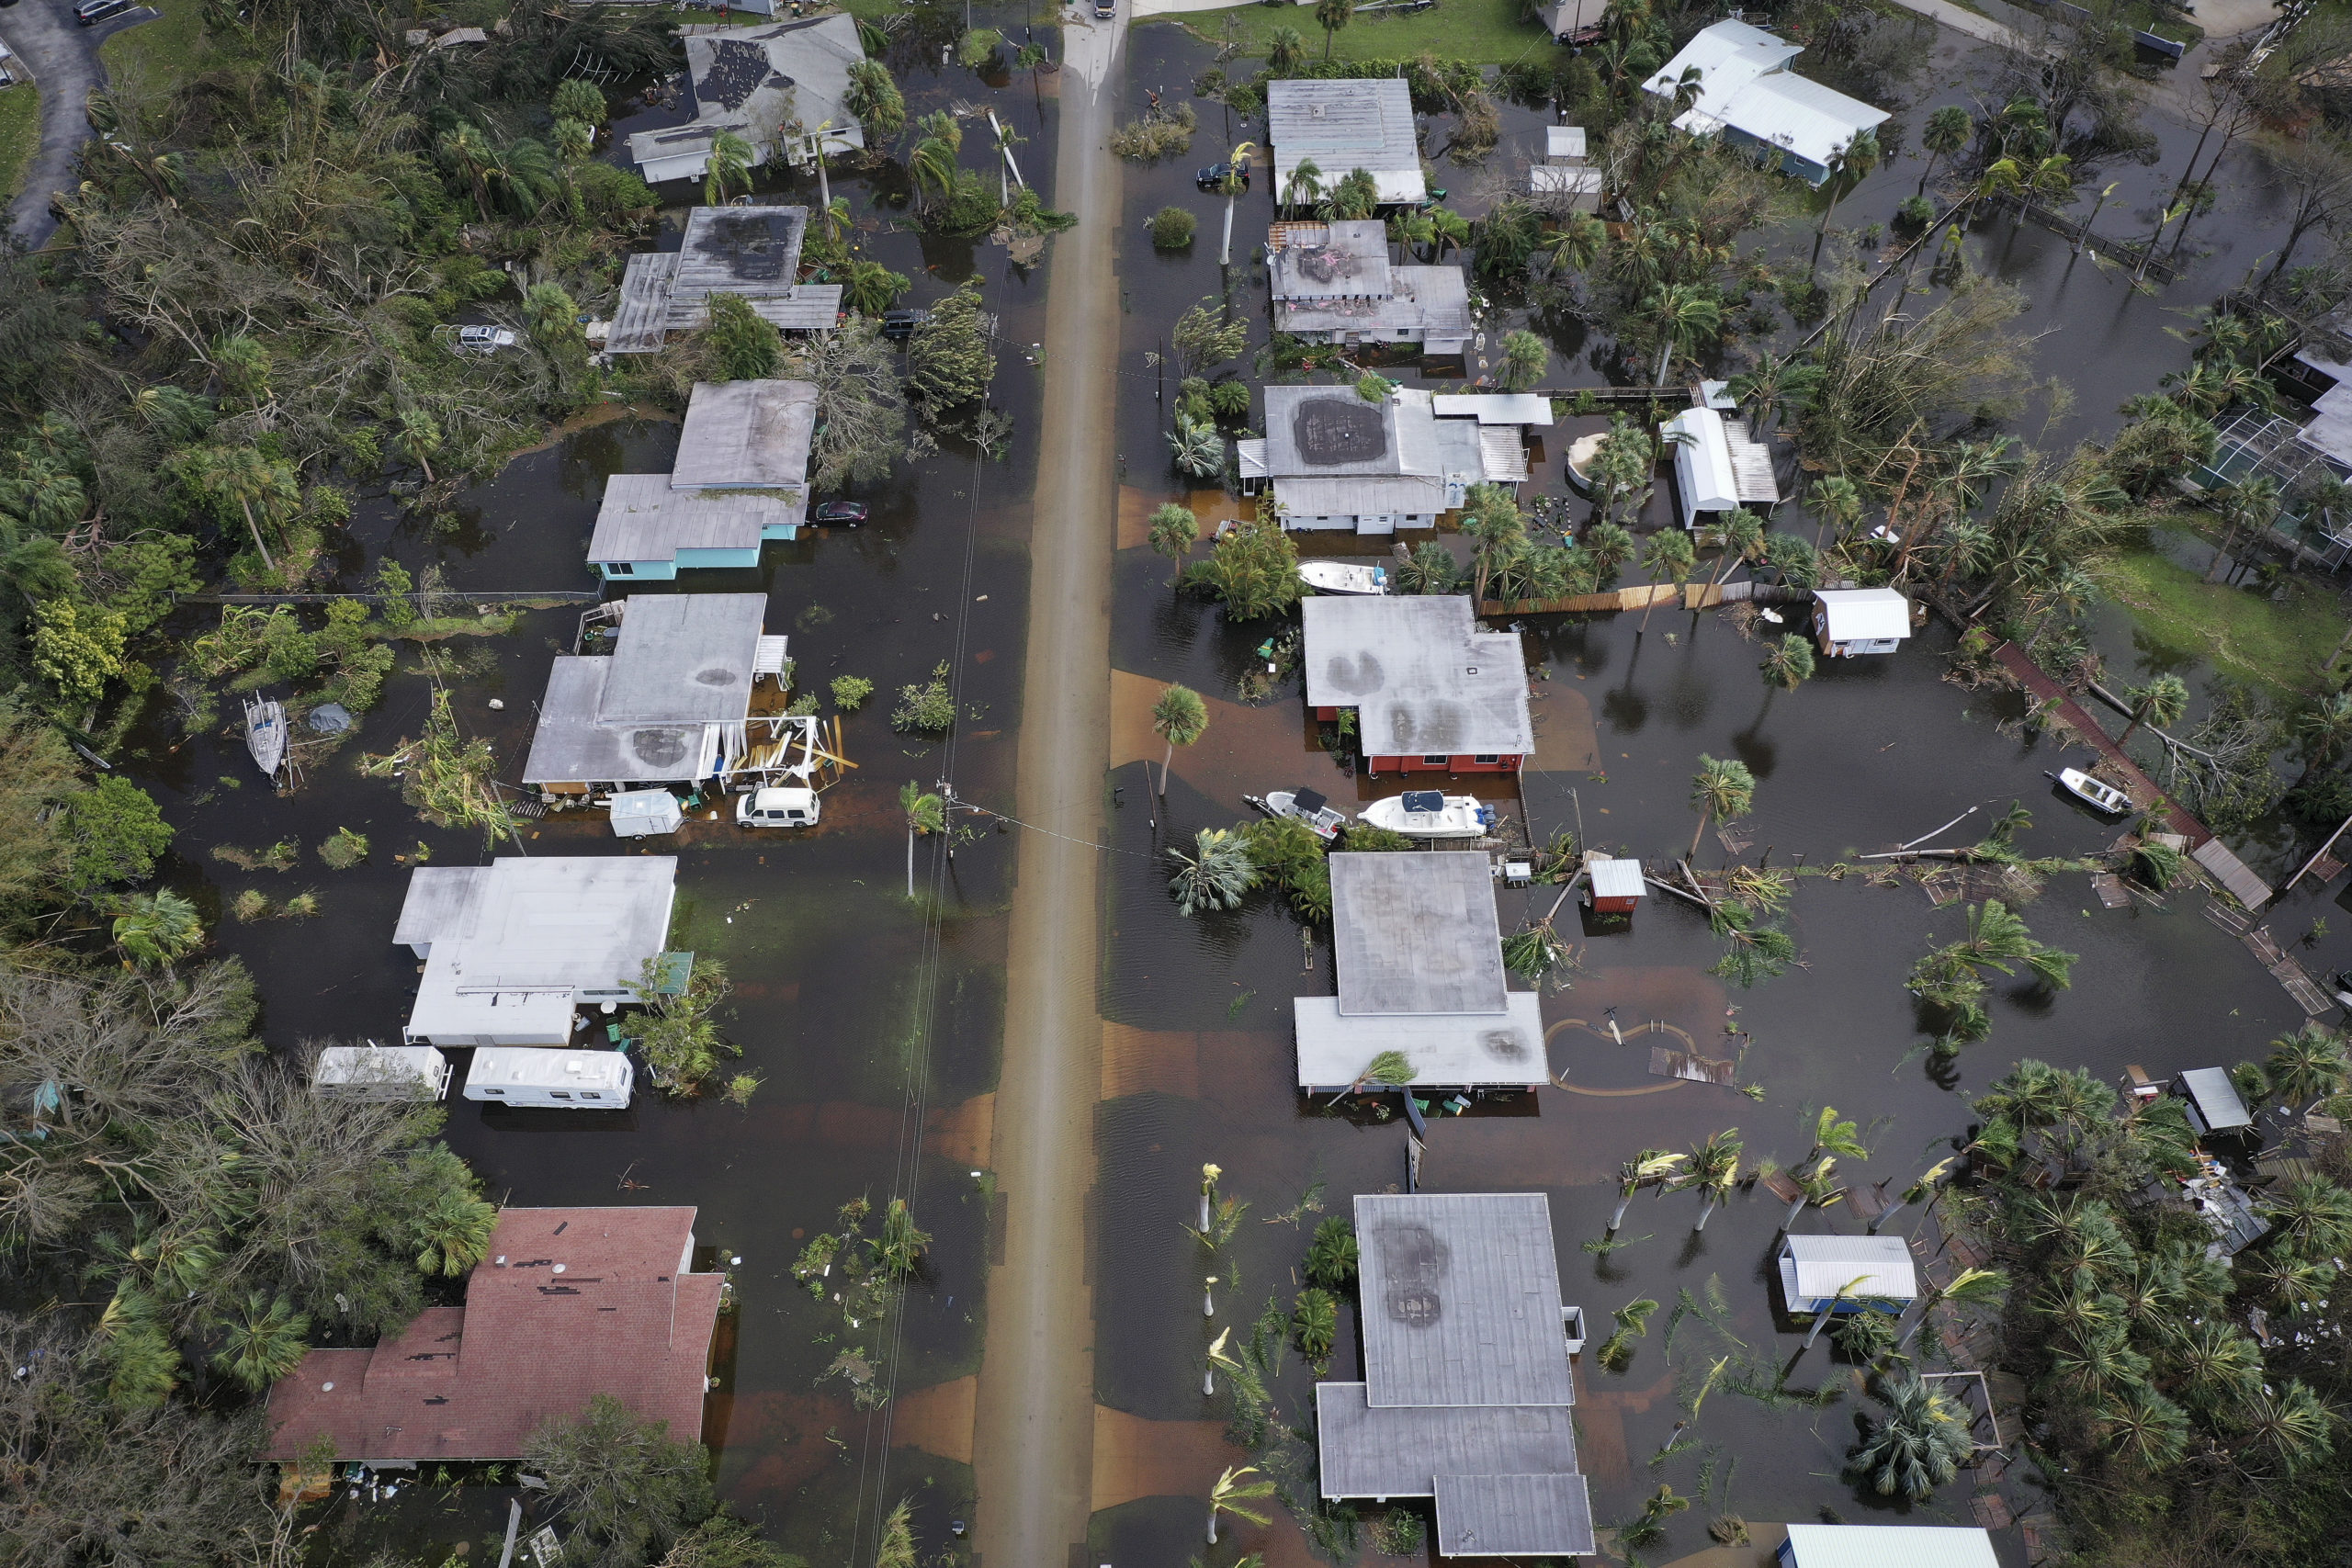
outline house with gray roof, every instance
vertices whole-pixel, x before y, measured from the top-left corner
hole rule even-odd
[[[1790,64],[1804,48],[1743,21],[1724,20],[1702,30],[1643,87],[1654,96],[1673,99],[1687,71],[1698,72],[1699,96],[1672,123],[1695,136],[1723,135],[1736,144],[1768,155],[1768,164],[1818,186],[1825,181],[1835,160],[1859,135],[1887,121],[1890,113],[1795,73]]]
[[[1418,853],[1340,852],[1329,855],[1337,995],[1295,998],[1294,1001],[1298,1083],[1303,1093],[1338,1094],[1359,1083],[1372,1062],[1385,1052],[1400,1052],[1414,1068],[1408,1086],[1417,1090],[1531,1090],[1549,1078],[1538,994],[1510,991],[1504,970],[1491,865],[1483,852],[1433,852]]]
[[[1268,268],[1276,330],[1309,342],[1356,344],[1393,343],[1420,344],[1426,353],[1442,355],[1461,355],[1473,329],[1463,267],[1392,265],[1385,224],[1378,219],[1276,225],[1268,237]]]
[[[797,277],[808,209],[776,200],[737,206],[691,208],[679,249],[630,255],[605,348],[614,354],[651,353],[662,347],[669,333],[696,329],[707,323],[710,296],[724,293],[745,299],[756,315],[786,333],[830,331],[840,319],[841,285],[799,283]]]
[[[1288,201],[1294,173],[1302,163],[1313,164],[1324,192],[1358,169],[1374,175],[1380,205],[1419,204],[1428,198],[1408,85],[1397,78],[1331,80],[1278,80],[1267,84],[1267,128],[1274,172],[1273,196],[1277,203]]]
[[[1321,1495],[1328,1499],[1430,1498],[1435,1508],[1440,1555],[1574,1557],[1596,1551],[1587,1482],[1577,1466],[1574,1422],[1575,1392],[1565,1325],[1577,1310],[1563,1304],[1547,1198],[1542,1194],[1362,1194],[1354,1199],[1363,1379],[1316,1385]]]
[[[1356,713],[1358,739],[1371,773],[1515,772],[1535,746],[1520,634],[1487,630],[1476,621],[1466,596],[1314,596],[1301,602],[1306,702],[1319,720],[1335,720],[1343,709]]]
[[[760,752],[782,732],[788,679],[786,637],[764,635],[765,594],[644,594],[596,607],[585,620],[580,651],[554,660],[522,781],[550,798],[582,795],[598,789],[700,784],[751,771]]]
[[[1367,401],[1351,387],[1277,385],[1265,387],[1266,435],[1237,443],[1244,492],[1270,488],[1285,530],[1345,529],[1370,536],[1435,525],[1439,513],[1463,505],[1469,486],[1484,482],[1516,484],[1529,478],[1522,425],[1491,423],[1459,400],[1447,400],[1459,409],[1441,418],[1436,397],[1421,388],[1396,388],[1379,401]]]
[[[720,131],[731,132],[752,146],[751,165],[759,167],[778,152],[796,167],[829,152],[864,147],[864,130],[846,107],[849,66],[865,58],[855,18],[844,12],[742,27],[692,25],[680,28],[695,114],[686,123],[630,135],[630,153],[648,183],[700,177],[707,172],[712,143]]]
[[[590,563],[606,581],[670,581],[686,568],[755,568],[765,541],[795,539],[806,521],[808,465],[814,431],[817,390],[811,383],[780,380],[741,380],[694,385],[672,474],[618,474],[608,479],[588,551]]]

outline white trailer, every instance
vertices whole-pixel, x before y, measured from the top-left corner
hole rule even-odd
[[[330,1045],[321,1053],[311,1076],[311,1088],[316,1094],[368,1100],[436,1100],[445,1099],[453,1069],[440,1050],[425,1045],[379,1046],[371,1042],[364,1045]]]
[[[609,797],[608,806],[611,827],[616,837],[634,837],[662,835],[676,832],[683,823],[683,807],[678,798],[665,789],[616,792]]]
[[[494,1046],[477,1048],[463,1092],[466,1099],[486,1102],[547,1108],[626,1110],[633,1089],[633,1065],[623,1052]]]

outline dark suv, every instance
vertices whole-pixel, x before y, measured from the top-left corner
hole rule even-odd
[[[1196,174],[1196,187],[1203,191],[1221,192],[1227,177],[1235,171],[1229,163],[1220,163],[1198,170]],[[1245,192],[1250,188],[1250,175],[1246,166],[1239,171],[1240,186]]]
[[[119,16],[134,8],[136,0],[80,0],[74,10],[79,25],[89,26]]]
[[[885,312],[879,332],[888,341],[903,344],[908,341],[918,328],[927,323],[930,318],[927,311],[917,310],[892,310]]]

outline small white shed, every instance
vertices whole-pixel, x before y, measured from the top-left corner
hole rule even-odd
[[[633,1085],[633,1065],[623,1052],[483,1046],[475,1053],[463,1093],[468,1100],[523,1106],[595,1110],[624,1110],[629,1105]]]
[[[2251,1125],[2253,1119],[2224,1069],[2215,1067],[2183,1071],[2175,1081],[2175,1090],[2185,1101],[2190,1122],[2198,1134],[2240,1131]]]
[[[1580,165],[1587,162],[1588,145],[1586,129],[1577,126],[1555,125],[1546,127],[1546,162],[1555,164]]]
[[[370,1100],[437,1100],[445,1098],[452,1071],[447,1059],[437,1048],[415,1045],[380,1046],[370,1044],[329,1046],[321,1053],[311,1077],[312,1092],[337,1098]]]
[[[1986,1530],[1977,1527],[1791,1524],[1775,1558],[1781,1568],[1998,1568],[1998,1561]]]
[[[1822,590],[1815,592],[1815,630],[1822,652],[1828,657],[1892,653],[1912,634],[1911,602],[1892,587],[1871,588]]]
[[[683,806],[669,790],[640,790],[614,793],[609,798],[609,815],[614,834],[623,838],[664,835],[675,832],[683,824]]]
[[[1852,1313],[1873,1307],[1898,1313],[1918,1298],[1917,1272],[1906,1241],[1896,1235],[1786,1235],[1777,1261],[1784,1301],[1791,1314]]]
[[[1671,445],[1682,524],[1686,529],[1695,527],[1700,513],[1720,513],[1737,509],[1741,503],[1728,436],[1720,412],[1709,408],[1686,409],[1661,426],[1661,437]]]

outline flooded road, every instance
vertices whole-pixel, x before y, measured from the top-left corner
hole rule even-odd
[[[1095,994],[1112,583],[1115,337],[1102,327],[1117,316],[1116,233],[1105,216],[1120,210],[1121,169],[1107,151],[1125,29],[1115,25],[1077,25],[1066,30],[1055,204],[1086,216],[1059,243],[1045,335],[1047,378],[1040,438],[1040,480],[1030,536],[1030,615],[1016,814],[1023,821],[1011,904],[1003,1062],[997,1101],[995,1173],[1007,1206],[1003,1253],[989,1275],[991,1312],[973,1436],[982,1496],[978,1557],[989,1565],[1062,1562],[1085,1537],[1093,1450],[1093,1319],[1085,1221],[1093,1177],[1093,1114],[1101,1037]]]

